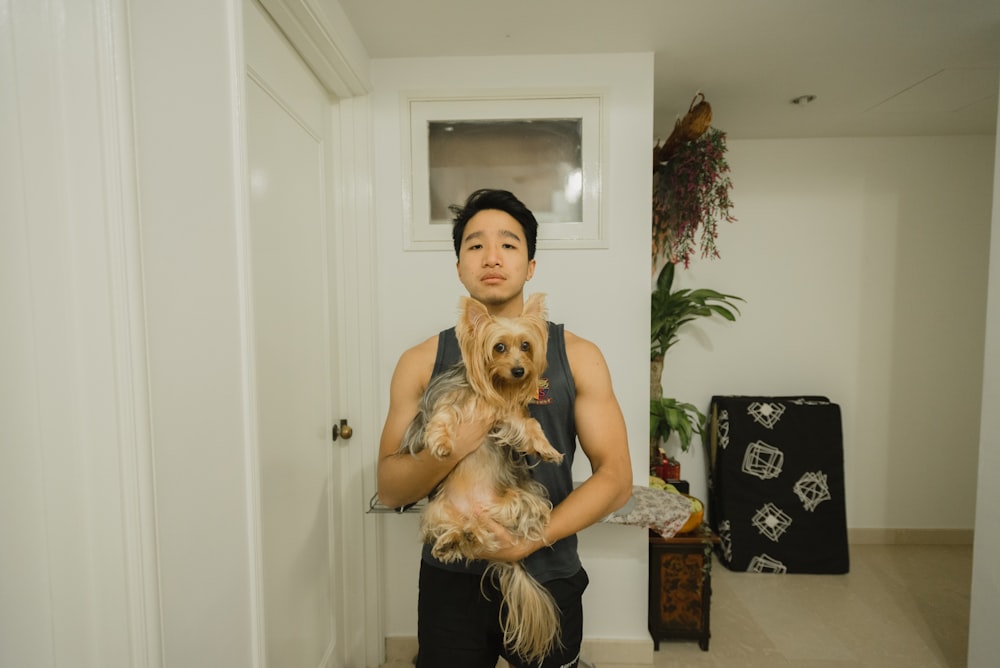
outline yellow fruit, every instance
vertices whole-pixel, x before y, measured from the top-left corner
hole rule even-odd
[[[665,489],[667,483],[663,480],[658,477],[650,475],[649,480],[649,487],[660,489]]]
[[[689,495],[684,495],[691,501],[692,510],[691,515],[685,524],[680,529],[677,533],[687,533],[696,530],[702,523],[704,515],[704,504],[698,499]]]

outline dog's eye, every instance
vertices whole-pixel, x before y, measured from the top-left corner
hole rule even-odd
[[[531,348],[531,344],[527,341],[523,341],[520,346],[521,351],[525,352],[529,352]]]
[[[498,353],[502,353],[506,352],[507,348],[506,344],[502,343],[497,343],[494,347],[494,351]]]

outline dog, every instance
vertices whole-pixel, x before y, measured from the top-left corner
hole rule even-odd
[[[499,548],[497,536],[479,519],[483,514],[505,528],[515,539],[541,540],[552,509],[545,487],[533,478],[524,455],[534,455],[544,461],[560,463],[564,456],[552,446],[526,406],[537,396],[540,378],[546,366],[548,324],[543,294],[534,294],[526,300],[522,315],[516,318],[493,317],[477,299],[462,297],[456,335],[464,360],[432,379],[422,398],[419,411],[405,433],[400,451],[414,453],[426,448],[437,458],[450,456],[459,424],[480,416],[488,416],[493,426],[479,448],[464,458],[440,484],[422,512],[420,527],[422,540],[432,545],[432,555],[444,563],[476,559],[480,551]],[[550,593],[527,572],[522,563],[491,561],[484,576],[495,574],[507,613],[503,623],[504,644],[531,663],[549,654],[559,641],[560,629],[557,607]]]

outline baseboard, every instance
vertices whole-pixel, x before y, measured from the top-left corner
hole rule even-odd
[[[653,642],[651,638],[639,639],[584,639],[581,658],[596,668],[638,668],[642,666],[651,666],[653,662]]]
[[[414,636],[394,636],[385,638],[386,661],[391,662],[395,661],[400,662],[410,661],[416,656],[418,648],[417,638]]]
[[[584,639],[582,656],[585,661],[597,668],[639,668],[653,665],[653,643],[651,639]],[[385,638],[386,662],[410,662],[417,653],[418,646],[416,637],[408,636],[395,636]],[[501,661],[500,666],[506,665]]]
[[[974,530],[970,529],[891,529],[869,528],[848,528],[848,543],[854,545],[869,545],[873,544],[896,545],[972,545],[974,538]]]

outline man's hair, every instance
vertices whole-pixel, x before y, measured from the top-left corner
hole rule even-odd
[[[480,189],[470,195],[463,206],[451,205],[448,209],[454,214],[452,235],[455,252],[458,258],[465,227],[469,220],[477,213],[484,210],[498,210],[507,213],[520,223],[525,233],[529,260],[534,259],[536,244],[538,224],[534,214],[515,196],[510,191],[493,189]]]

